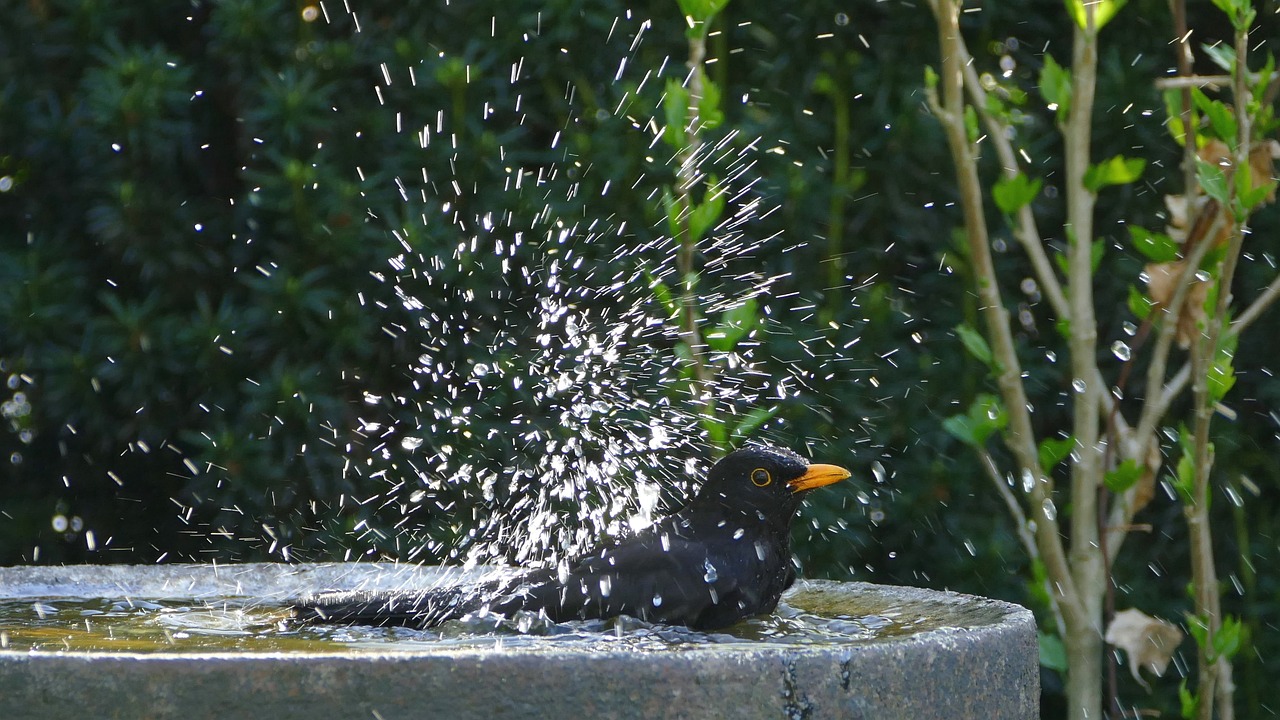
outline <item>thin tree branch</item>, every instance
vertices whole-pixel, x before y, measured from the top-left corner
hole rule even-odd
[[[966,56],[958,24],[959,6],[952,0],[928,0],[937,22],[943,63],[940,78],[943,93],[941,102],[936,91],[929,92],[929,103],[943,126],[956,170],[966,228],[966,233],[987,333],[997,364],[996,380],[1011,421],[1006,439],[1022,472],[1030,477],[1028,495],[1037,543],[1053,586],[1051,597],[1072,627],[1087,627],[1087,618],[1062,544],[1053,493],[1053,479],[1040,470],[1036,442],[1008,316],[1001,297],[989,246],[980,181],[963,118],[963,61]]]

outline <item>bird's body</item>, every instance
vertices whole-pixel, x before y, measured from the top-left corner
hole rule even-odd
[[[553,622],[627,615],[647,621],[709,629],[728,626],[746,617],[772,611],[794,578],[790,550],[790,524],[805,491],[849,477],[844,469],[828,465],[811,465],[795,453],[762,446],[751,446],[726,456],[710,470],[706,484],[687,506],[633,536],[582,556],[563,567],[527,571],[510,579],[469,586],[414,591],[325,593],[302,600],[295,611],[303,620],[352,624],[430,626],[481,611],[507,615],[520,611],[539,612]]]

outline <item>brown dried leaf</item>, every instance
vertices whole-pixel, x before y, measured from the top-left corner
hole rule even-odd
[[[1105,641],[1114,647],[1126,651],[1132,676],[1150,691],[1149,686],[1140,674],[1140,669],[1145,669],[1158,677],[1162,677],[1183,636],[1181,630],[1175,625],[1164,620],[1152,617],[1135,608],[1117,612],[1106,632]]]
[[[1182,312],[1178,313],[1177,340],[1181,348],[1186,349],[1198,334],[1200,325],[1207,317],[1204,307],[1209,287],[1207,282],[1192,279],[1192,285],[1187,293]],[[1148,288],[1148,296],[1158,309],[1169,309],[1185,267],[1184,260],[1165,263],[1145,265]]]
[[[1163,461],[1163,457],[1159,448],[1155,443],[1150,443],[1145,464],[1142,473],[1134,487],[1132,496],[1133,514],[1139,512],[1154,498],[1155,490],[1155,480]]]
[[[1269,140],[1253,147],[1250,152],[1249,161],[1251,171],[1253,188],[1259,187],[1272,182],[1274,174],[1274,161],[1280,157],[1280,144],[1275,140]],[[1276,190],[1273,185],[1266,198],[1266,202],[1274,202],[1276,198]]]

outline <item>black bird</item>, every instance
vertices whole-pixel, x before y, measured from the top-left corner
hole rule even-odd
[[[705,484],[687,506],[637,534],[586,554],[561,567],[527,571],[513,578],[476,585],[413,591],[364,591],[324,593],[303,598],[295,607],[296,617],[305,622],[427,627],[482,611],[505,615],[521,611],[542,613],[553,622],[581,619],[603,619],[625,614],[645,621],[688,626],[702,630],[722,628],[750,616],[771,612],[795,578],[790,551],[790,524],[807,491],[848,478],[851,473],[835,465],[811,464],[793,452],[755,444],[731,453],[711,467]]]

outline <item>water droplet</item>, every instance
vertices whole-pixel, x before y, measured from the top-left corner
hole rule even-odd
[[[607,574],[601,576],[599,580],[599,585],[602,598],[607,598],[610,596],[612,585],[612,576]]]
[[[1124,321],[1122,324],[1122,328],[1126,335],[1132,336],[1136,335],[1136,333],[1138,328],[1133,322],[1129,321]]]
[[[652,599],[652,604],[655,608],[661,606],[663,601],[661,594],[655,593]]]
[[[1022,489],[1024,493],[1030,493],[1034,490],[1036,481],[1035,474],[1029,469],[1023,469],[1022,474]]]
[[[714,583],[718,578],[718,572],[714,565],[707,559],[704,563],[704,581],[707,583]]]
[[[1052,351],[1046,351],[1045,354],[1046,360],[1050,363],[1055,363],[1057,359],[1056,353]]]
[[[1087,389],[1087,384],[1083,378],[1075,378],[1072,382],[1072,387],[1076,393],[1084,393]]]
[[[409,451],[415,450],[423,444],[424,440],[417,437],[407,436],[402,438],[401,443],[402,449]]]
[[[1056,507],[1051,498],[1046,498],[1042,504],[1042,509],[1044,517],[1051,521],[1056,519]]]
[[[1131,349],[1126,343],[1120,340],[1117,340],[1112,344],[1111,349],[1112,353],[1120,360],[1126,362],[1130,360],[1131,354]]]
[[[745,534],[745,528],[738,528],[733,535],[733,540],[738,540],[742,538]]]

